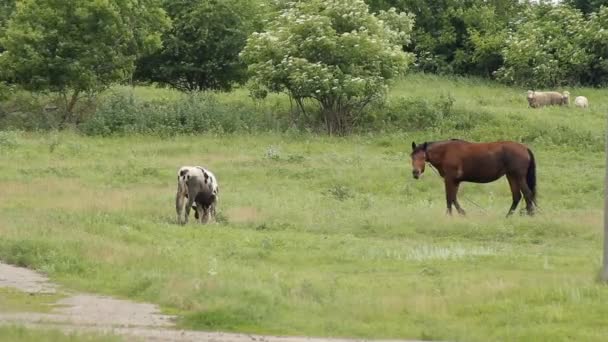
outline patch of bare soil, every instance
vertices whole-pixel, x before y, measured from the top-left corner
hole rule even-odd
[[[109,333],[123,336],[129,341],[133,339],[156,342],[165,341],[178,341],[243,342],[353,342],[361,340],[268,336],[228,333],[179,330],[175,328],[174,321],[175,317],[162,314],[156,305],[116,299],[109,297],[87,294],[70,295],[51,282],[43,275],[31,270],[0,263],[0,287],[10,287],[34,295],[39,294],[60,293],[69,295],[57,301],[56,305],[50,313],[35,313],[31,312],[11,313],[3,313],[0,307],[0,325],[18,325],[35,328],[54,328],[67,332],[94,332]]]
[[[238,207],[236,208],[232,208],[228,209],[227,214],[230,222],[241,223],[245,223],[254,222],[258,221],[260,217],[260,213],[256,208],[252,207]]]

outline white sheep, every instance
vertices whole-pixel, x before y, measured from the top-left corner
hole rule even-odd
[[[574,105],[577,107],[582,108],[588,108],[589,105],[588,100],[585,96],[577,96],[574,101]]]
[[[561,105],[568,104],[569,95],[568,91],[563,94],[554,91],[550,92],[541,92],[529,90],[527,95],[527,99],[530,107],[534,108],[538,108],[544,106],[557,105]]]

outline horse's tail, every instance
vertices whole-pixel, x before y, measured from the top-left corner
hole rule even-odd
[[[532,199],[535,204],[536,204],[536,198],[537,192],[536,185],[537,187],[536,170],[536,166],[535,159],[534,155],[530,149],[528,148],[527,150],[530,157],[530,162],[528,167],[526,179],[528,187],[531,190],[532,194]]]

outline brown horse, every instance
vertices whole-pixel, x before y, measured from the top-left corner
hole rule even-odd
[[[413,178],[418,179],[423,173],[427,162],[434,166],[444,180],[447,204],[447,211],[451,216],[453,203],[460,215],[466,214],[456,199],[460,182],[487,183],[492,182],[506,175],[512,194],[512,204],[507,216],[511,215],[515,210],[523,194],[526,202],[526,208],[529,215],[534,215],[536,191],[536,167],[534,155],[530,149],[519,143],[508,141],[484,143],[473,143],[461,140],[454,139],[444,141],[428,142],[418,145],[412,141],[412,151],[411,155],[413,171]]]

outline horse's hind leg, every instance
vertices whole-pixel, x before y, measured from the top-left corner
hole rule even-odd
[[[534,214],[534,205],[533,196],[532,192],[528,186],[525,178],[520,179],[520,185],[524,198],[526,202],[526,208],[528,215],[533,216]]]
[[[507,217],[511,216],[516,209],[520,201],[522,196],[521,193],[521,189],[518,181],[514,176],[508,175],[507,174],[507,178],[512,194],[512,204],[507,214]]]
[[[465,216],[466,214],[465,210],[461,207],[457,199],[457,196],[459,188],[460,183],[456,183],[455,186],[454,195],[454,199],[453,203],[457,210],[460,215]]]

